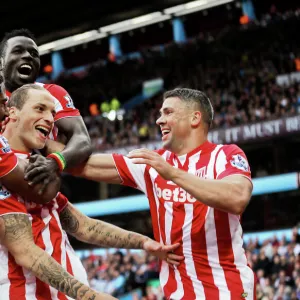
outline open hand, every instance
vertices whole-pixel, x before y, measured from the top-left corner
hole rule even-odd
[[[176,169],[163,159],[157,152],[143,148],[139,149],[137,149],[132,151],[128,153],[127,157],[131,159],[133,163],[138,164],[146,164],[152,167],[166,180],[171,180]]]
[[[143,249],[148,252],[148,253],[157,257],[162,260],[164,260],[169,264],[178,266],[180,263],[184,258],[183,256],[177,255],[172,252],[180,246],[180,244],[178,243],[170,245],[164,245],[157,242],[151,239],[147,239],[144,243]]]

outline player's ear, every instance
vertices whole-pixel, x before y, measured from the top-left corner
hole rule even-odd
[[[19,112],[17,108],[13,106],[11,107],[9,107],[9,119],[12,120],[16,121],[18,116],[18,112]]]
[[[191,123],[192,127],[196,127],[199,126],[200,123],[202,118],[202,115],[200,111],[194,111],[192,115],[192,118]]]

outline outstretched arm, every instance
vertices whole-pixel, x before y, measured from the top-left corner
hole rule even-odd
[[[90,218],[83,214],[70,203],[68,203],[65,209],[60,214],[60,219],[64,230],[65,230],[79,240],[84,242],[104,247],[124,248],[131,249],[141,249],[145,250],[161,259],[165,260],[169,263],[178,265],[180,261],[184,257],[170,253],[174,250],[179,247],[179,244],[169,245],[163,245],[145,236],[132,231],[128,231],[103,221]]]
[[[30,220],[26,214],[8,214],[0,216],[0,241],[9,251],[13,256],[17,264],[32,271],[35,276],[44,282],[72,298],[77,299],[99,299],[97,300],[104,299],[111,300],[116,298],[100,293],[96,292],[76,279],[62,268],[63,267],[58,263],[46,252],[34,244]]]
[[[102,181],[109,183],[117,184],[121,184],[122,181],[120,177],[116,168],[115,163],[111,154],[92,154],[86,162],[84,162],[73,168],[67,168],[66,172],[70,173],[70,174],[99,182]],[[31,158],[35,159],[35,162],[31,164],[30,168],[27,169],[27,176],[34,178],[33,181],[34,185],[37,181],[39,172],[38,165],[48,164],[46,158],[36,155]],[[65,149],[65,145],[56,141],[50,140],[47,143],[47,154],[55,152],[61,152]]]

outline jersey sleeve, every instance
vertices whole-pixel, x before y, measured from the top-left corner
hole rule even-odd
[[[63,118],[80,116],[80,114],[79,110],[75,108],[74,104],[72,99],[68,93],[65,89],[58,85],[52,84],[48,84],[50,85],[44,85],[44,89],[45,87],[56,99],[55,108],[56,112],[55,121],[56,121]]]
[[[2,177],[6,175],[12,171],[17,165],[18,161],[17,156],[12,152],[7,140],[4,136],[0,135],[0,177]]]
[[[59,214],[60,214],[67,205],[69,201],[68,202],[68,198],[63,195],[63,194],[59,192],[57,196],[56,195],[56,200],[58,205],[58,209],[57,210]]]
[[[145,193],[146,193],[146,182],[145,178],[146,166],[145,164],[134,164],[131,159],[125,156],[119,154],[113,153],[115,154],[112,154],[117,170],[122,181],[122,184],[128,186],[138,189]]]
[[[0,216],[3,215],[7,214],[16,213],[27,214],[27,211],[25,206],[24,203],[19,202],[16,198],[11,195],[11,193],[3,188],[0,188]]]
[[[251,181],[251,172],[249,164],[245,154],[238,146],[234,145],[224,145],[221,149],[217,157],[215,168],[216,175],[216,179],[221,179],[231,175],[239,175],[243,176],[247,178]]]

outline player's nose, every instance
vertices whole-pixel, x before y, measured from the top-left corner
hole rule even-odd
[[[156,124],[159,125],[160,125],[165,123],[165,120],[162,114],[156,121]]]

